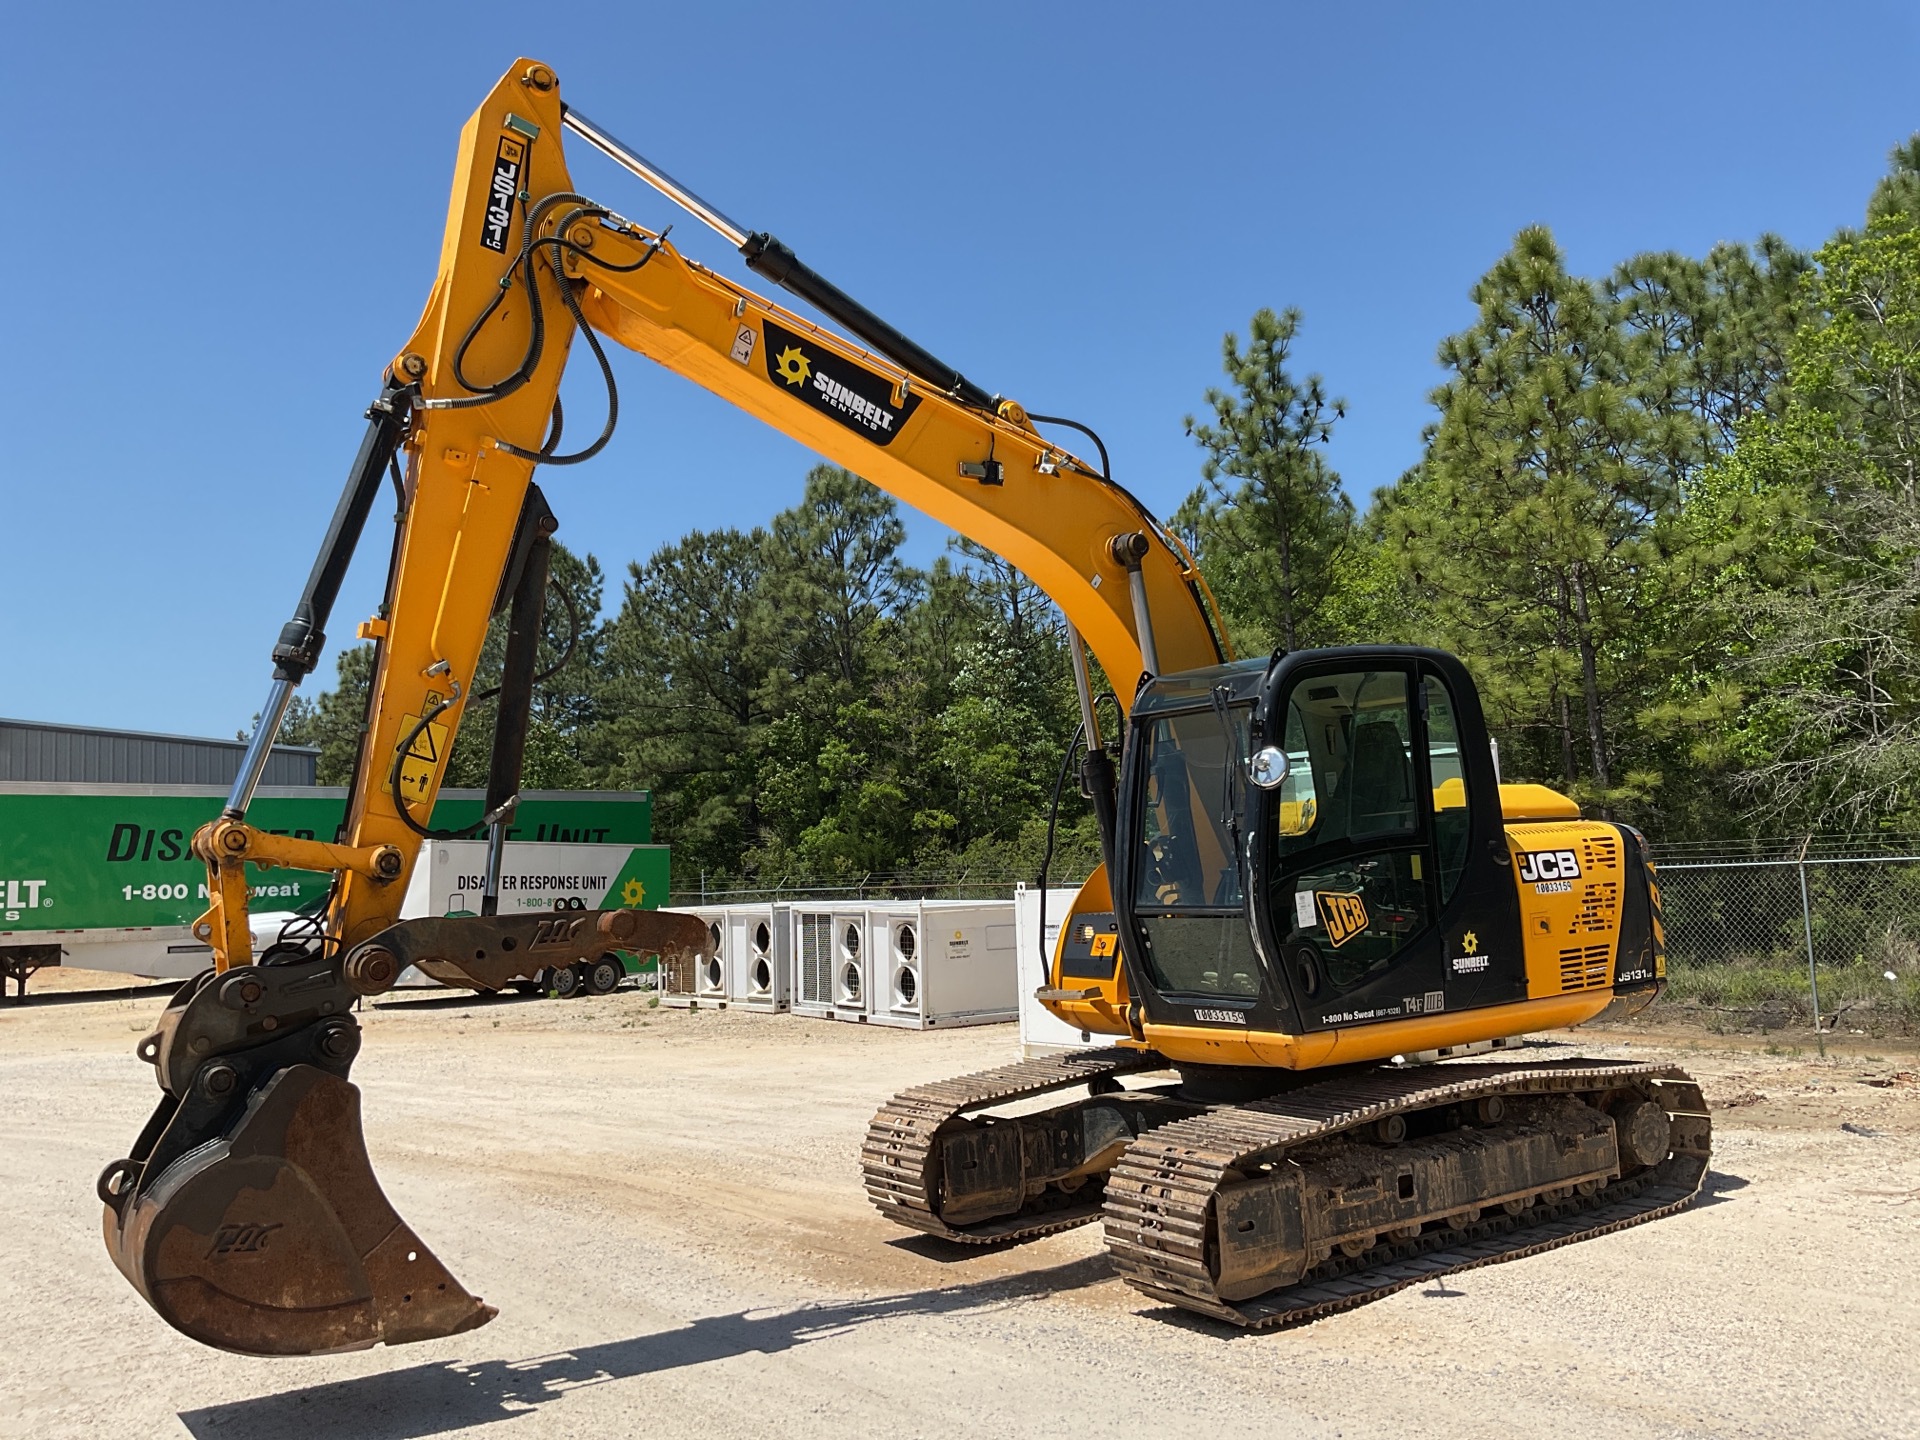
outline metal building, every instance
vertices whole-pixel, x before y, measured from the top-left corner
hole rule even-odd
[[[29,721],[0,719],[0,781],[114,784],[191,784],[228,786],[236,775],[246,743]],[[319,750],[307,747],[275,746],[261,782],[266,786],[309,787],[315,784]]]

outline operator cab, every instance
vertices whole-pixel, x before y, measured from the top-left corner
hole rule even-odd
[[[1114,892],[1131,987],[1151,1022],[1297,1033],[1497,1003],[1525,995],[1524,960],[1490,747],[1476,692],[1460,662],[1438,651],[1397,647],[1352,647],[1306,652],[1153,678],[1134,705],[1119,799]]]

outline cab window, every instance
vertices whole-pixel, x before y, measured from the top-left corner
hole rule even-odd
[[[1146,753],[1140,833],[1142,850],[1136,858],[1135,903],[1140,911],[1242,907],[1241,856],[1245,838],[1239,834],[1250,706],[1230,709],[1226,726],[1213,709],[1166,716],[1153,721]]]
[[[1140,788],[1139,840],[1133,885],[1146,963],[1163,991],[1249,999],[1260,992],[1261,980],[1244,911],[1242,860],[1248,839],[1242,831],[1251,707],[1238,706],[1225,710],[1192,711],[1156,718],[1148,730]]]
[[[1432,807],[1440,899],[1443,904],[1451,899],[1465,870],[1470,834],[1470,811],[1466,775],[1454,705],[1446,686],[1436,675],[1424,677]]]
[[[1284,743],[1292,766],[1270,815],[1272,852],[1278,861],[1270,894],[1277,932],[1285,936],[1284,960],[1301,995],[1324,1010],[1329,1000],[1388,972],[1405,945],[1430,923],[1429,850],[1424,829],[1434,801],[1421,795],[1426,775],[1411,675],[1399,669],[1304,677],[1295,683],[1286,701]]]
[[[1278,809],[1279,853],[1282,857],[1333,844],[1414,835],[1417,830],[1408,677],[1400,671],[1332,675],[1298,682],[1288,700],[1284,746],[1292,763]]]

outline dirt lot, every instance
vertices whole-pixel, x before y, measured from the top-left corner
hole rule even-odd
[[[11,1234],[0,1271],[0,1435],[331,1437],[885,1434],[1423,1436],[1913,1436],[1920,1404],[1920,1090],[1914,1053],[1883,1045],[1829,1058],[1734,1049],[1700,1036],[1557,1038],[1543,1054],[1681,1055],[1717,1107],[1716,1162],[1705,1201],[1678,1218],[1423,1288],[1290,1332],[1249,1337],[1158,1307],[1109,1276],[1094,1227],[1007,1252],[960,1253],[888,1228],[863,1201],[854,1156],[870,1111],[894,1089],[1017,1058],[1014,1027],[921,1034],[745,1014],[652,1010],[638,993],[595,1002],[396,1000],[364,1014],[369,1040],[358,1064],[375,1164],[398,1207],[463,1281],[503,1310],[488,1328],[446,1342],[313,1360],[261,1361],[206,1350],[164,1328],[112,1268],[101,1247],[94,1175],[131,1142],[156,1092],[130,1049],[165,1001],[159,993],[79,992],[85,977],[43,975],[45,1004],[0,1007],[0,1198]]]

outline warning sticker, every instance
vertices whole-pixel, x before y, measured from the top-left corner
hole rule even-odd
[[[1298,926],[1303,929],[1311,929],[1317,925],[1313,894],[1311,891],[1300,891],[1295,894],[1296,916]]]
[[[407,751],[400,770],[401,798],[412,802],[424,799],[430,790],[434,775],[445,752],[449,729],[443,725],[430,723],[419,729]],[[400,723],[400,734],[403,738],[418,728],[421,717],[417,715],[404,715]],[[382,790],[392,793],[390,784],[383,781]]]
[[[743,365],[750,364],[756,342],[756,333],[750,325],[743,324],[738,327],[736,337],[731,350],[731,359]]]

